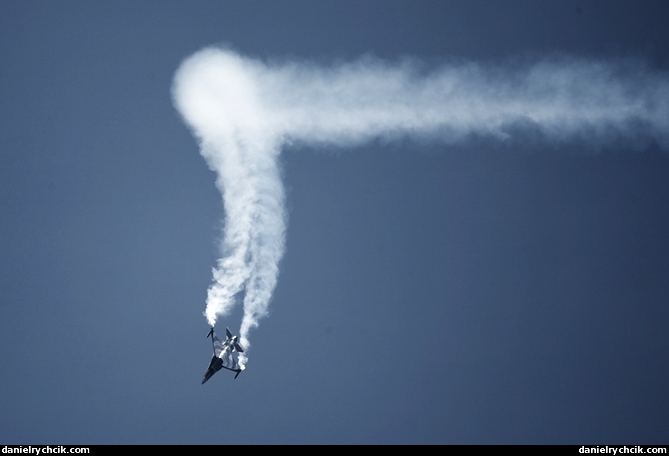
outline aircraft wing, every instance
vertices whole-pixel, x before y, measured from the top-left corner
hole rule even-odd
[[[221,357],[221,355],[223,351],[224,350],[223,345],[216,335],[217,334],[213,333],[212,342],[213,343],[214,355],[217,357]]]
[[[222,362],[222,367],[229,370],[234,371],[238,373],[242,370],[239,364],[236,356],[230,351],[226,351],[221,358]]]

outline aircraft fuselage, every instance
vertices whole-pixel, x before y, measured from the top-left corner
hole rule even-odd
[[[203,384],[207,381],[218,371],[222,368],[223,364],[222,359],[216,356],[213,356],[209,366],[203,378],[202,383]]]

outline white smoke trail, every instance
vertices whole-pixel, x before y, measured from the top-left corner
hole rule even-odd
[[[173,87],[174,104],[198,138],[207,164],[218,174],[217,185],[223,196],[226,216],[222,249],[224,255],[213,272],[214,282],[209,289],[205,314],[210,325],[231,310],[237,296],[244,291],[244,315],[240,331],[242,342],[248,345],[248,332],[265,313],[277,280],[278,264],[284,252],[285,236],[284,194],[277,162],[282,144],[295,142],[349,145],[376,137],[421,136],[453,142],[478,134],[504,138],[528,128],[540,132],[548,142],[585,141],[597,147],[615,141],[653,140],[666,148],[669,144],[669,78],[663,73],[651,71],[639,63],[594,61],[560,58],[495,66],[470,63],[447,65],[426,73],[414,62],[389,64],[370,58],[329,67],[300,62],[263,63],[220,48],[206,48],[186,60],[177,71]]]

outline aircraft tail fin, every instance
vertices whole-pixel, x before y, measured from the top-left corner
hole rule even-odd
[[[214,329],[212,326],[205,338],[209,338],[213,333]]]

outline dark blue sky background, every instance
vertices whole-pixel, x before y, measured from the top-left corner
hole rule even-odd
[[[669,152],[652,143],[611,145],[595,149],[576,140],[558,146],[519,133],[511,142],[481,139],[455,145],[411,141],[377,142],[349,149],[287,148],[281,156],[289,208],[287,248],[269,316],[252,332],[248,368],[236,381],[230,372],[220,372],[205,385],[199,384],[212,352],[202,311],[218,250],[223,207],[211,173],[170,100],[172,76],[182,60],[204,46],[223,43],[254,58],[292,57],[320,62],[354,59],[366,53],[393,60],[409,56],[434,64],[452,59],[491,62],[559,54],[598,59],[641,58],[654,70],[669,72],[669,4],[665,1],[164,1],[0,1],[0,444],[190,443],[534,443],[667,444],[669,432]],[[239,328],[240,309],[218,325]]]

